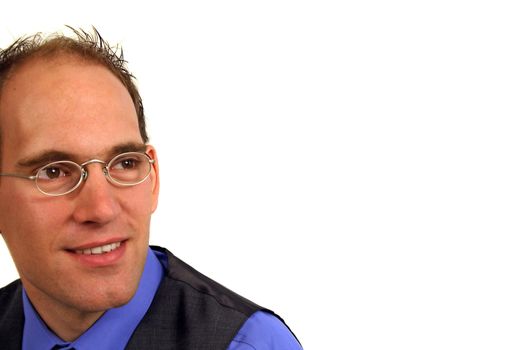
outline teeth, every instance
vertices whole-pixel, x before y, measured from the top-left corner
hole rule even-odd
[[[107,253],[116,249],[121,246],[121,242],[115,242],[117,243],[113,243],[97,247],[90,248],[81,250],[78,250],[74,251],[78,254],[89,255],[97,255],[105,253]]]

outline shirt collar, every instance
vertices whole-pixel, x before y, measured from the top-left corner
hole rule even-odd
[[[87,350],[91,349],[104,350],[124,349],[131,336],[148,309],[164,275],[164,270],[156,255],[162,253],[154,252],[149,248],[143,273],[141,277],[137,291],[131,300],[127,304],[120,307],[107,310],[102,317],[77,339],[71,343],[65,342],[55,335],[44,323],[33,307],[24,289],[23,294],[23,304],[25,320],[23,334],[23,350],[50,349],[56,345],[69,345],[77,350]]]

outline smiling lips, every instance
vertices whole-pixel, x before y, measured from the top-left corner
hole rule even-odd
[[[122,242],[115,242],[117,243],[112,243],[96,247],[84,249],[75,250],[76,255],[77,254],[86,255],[96,255],[105,254],[115,250],[120,247],[121,243]]]

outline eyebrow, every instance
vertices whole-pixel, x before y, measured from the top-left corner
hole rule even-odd
[[[129,142],[131,143],[126,143],[117,145],[111,148],[110,153],[109,151],[110,157],[112,157],[122,153],[131,152],[145,152],[148,145],[141,143]]]
[[[79,161],[79,157],[71,153],[57,150],[45,150],[35,155],[24,158],[17,162],[17,167],[24,168],[35,167],[58,161],[69,160],[75,160]],[[110,158],[122,153],[131,152],[145,152],[147,147],[144,143],[128,142],[130,143],[117,144],[104,153]]]

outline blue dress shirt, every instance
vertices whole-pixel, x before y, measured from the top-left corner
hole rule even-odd
[[[164,275],[163,264],[167,259],[164,254],[149,249],[144,270],[136,293],[129,303],[123,306],[106,311],[100,319],[77,339],[71,343],[63,341],[48,328],[34,309],[24,289],[23,294],[23,303],[25,320],[23,334],[22,350],[47,350],[56,349],[67,350],[71,349],[80,350],[115,350],[124,349],[136,328],[149,308],[156,292]],[[273,315],[261,311],[253,314],[245,323],[233,340],[227,350],[298,350],[302,349],[295,338],[284,324]]]

